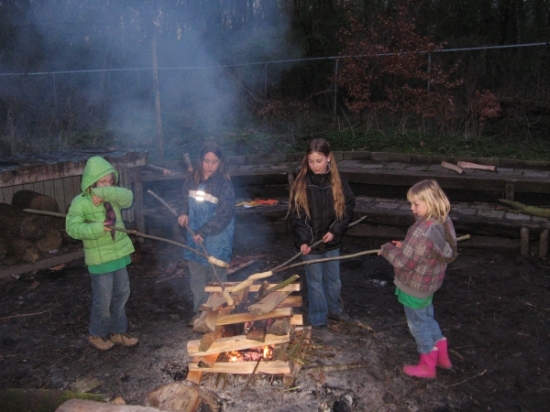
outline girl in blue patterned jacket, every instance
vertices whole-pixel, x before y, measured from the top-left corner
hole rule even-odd
[[[183,227],[189,227],[193,233],[187,230],[187,245],[198,250],[202,250],[201,243],[205,248],[208,255],[229,263],[231,259],[233,245],[234,227],[234,210],[235,198],[234,189],[229,176],[225,169],[224,159],[220,149],[216,143],[208,142],[202,148],[193,171],[184,182],[182,212],[178,218],[179,225]],[[200,306],[207,301],[207,294],[204,289],[207,283],[217,279],[213,273],[214,268],[208,264],[206,259],[186,249],[184,253],[184,259],[188,261],[190,273],[190,286],[192,291],[194,312],[198,315]],[[227,280],[227,269],[216,267],[216,274],[223,283]]]
[[[442,285],[447,265],[457,257],[456,236],[453,224],[448,215],[450,211],[450,203],[436,180],[425,180],[417,183],[408,190],[407,197],[416,221],[409,229],[404,241],[393,241],[382,246],[379,254],[386,258],[394,267],[396,292],[399,302],[403,304],[409,328],[416,341],[420,359],[419,365],[404,365],[404,373],[410,376],[425,378],[436,378],[436,366],[448,369],[452,367],[448,354],[447,339],[443,336],[438,324],[434,317],[433,295]]]

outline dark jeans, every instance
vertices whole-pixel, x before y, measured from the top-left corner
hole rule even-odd
[[[327,314],[340,314],[342,310],[340,299],[341,284],[339,266],[339,260],[305,265],[308,293],[308,316],[312,326],[321,326],[327,324]],[[303,261],[339,256],[339,249],[335,249],[321,254],[310,254],[303,256]]]

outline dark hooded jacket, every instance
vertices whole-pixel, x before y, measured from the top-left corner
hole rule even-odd
[[[312,250],[311,254],[322,254],[327,251],[339,248],[341,245],[343,237],[352,218],[355,204],[355,198],[345,178],[340,175],[345,202],[345,213],[342,219],[337,218],[334,208],[334,201],[332,192],[331,175],[332,171],[324,174],[316,174],[309,170],[306,177],[308,206],[311,218],[308,218],[304,210],[296,211],[292,204],[289,219],[294,236],[294,246],[298,251],[302,244],[310,244],[322,238],[327,232],[331,232],[334,236],[333,240],[327,243],[322,243]]]

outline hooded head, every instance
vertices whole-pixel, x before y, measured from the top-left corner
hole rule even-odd
[[[103,158],[99,156],[95,156],[90,158],[87,162],[83,173],[81,185],[81,189],[83,192],[85,191],[100,179],[107,175],[112,173],[114,177],[115,184],[117,184],[119,179],[118,174],[116,170],[108,161]]]

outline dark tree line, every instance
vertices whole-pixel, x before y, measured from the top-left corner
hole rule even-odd
[[[152,69],[156,55],[163,138],[173,140],[215,135],[228,127],[263,124],[288,127],[294,135],[302,132],[302,118],[319,111],[330,115],[334,107],[334,81],[339,81],[337,108],[362,116],[376,110],[396,111],[389,102],[405,101],[412,114],[422,116],[414,96],[422,96],[427,108],[437,86],[436,72],[411,79],[394,75],[399,59],[373,62],[354,73],[342,60],[335,78],[335,60],[298,61],[267,65],[260,62],[336,56],[381,50],[387,53],[401,52],[409,34],[420,40],[407,48],[436,46],[433,50],[546,42],[549,37],[550,3],[546,0],[419,0],[415,1],[367,0],[82,0],[13,0],[0,2],[0,139],[2,151],[44,150],[75,145],[99,145],[111,141],[144,146],[152,144],[159,125],[155,123],[155,94]],[[488,107],[502,106],[522,115],[529,110],[547,111],[549,50],[545,47],[433,54],[431,64],[440,71],[439,84],[453,95],[453,106],[463,117],[446,120],[447,130],[472,131],[465,126],[475,124],[478,133]],[[400,35],[397,24],[400,13],[413,25]],[[376,97],[368,104],[352,101],[358,92]],[[443,94],[432,101],[432,111],[443,107]],[[429,64],[417,59],[417,70],[429,69]],[[393,32],[382,28],[382,23],[395,25]],[[356,89],[363,82],[363,91]]]

